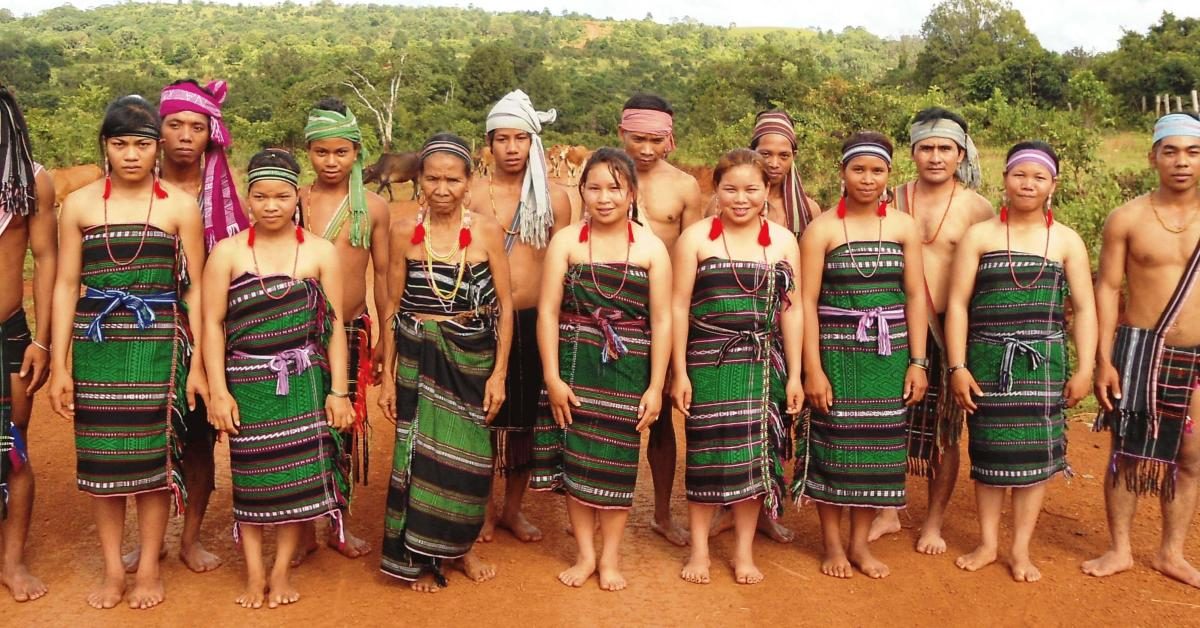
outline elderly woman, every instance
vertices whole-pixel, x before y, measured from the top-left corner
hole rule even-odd
[[[397,424],[394,458],[387,500],[382,572],[411,582],[415,591],[435,592],[447,584],[441,565],[446,559],[477,583],[494,577],[494,566],[486,564],[471,550],[484,523],[492,479],[493,449],[488,425],[502,406],[512,331],[512,312],[509,274],[501,227],[494,219],[468,210],[464,202],[471,176],[471,154],[462,138],[449,134],[436,134],[426,143],[420,155],[418,180],[425,203],[414,220],[399,221],[392,228],[389,279],[393,334],[385,335],[384,381],[394,381],[394,388],[384,385],[380,400],[386,416]]]

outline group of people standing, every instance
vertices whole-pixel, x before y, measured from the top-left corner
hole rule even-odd
[[[1129,531],[1138,495],[1158,495],[1164,510],[1163,542],[1153,567],[1197,587],[1200,574],[1183,559],[1183,541],[1196,504],[1200,456],[1189,418],[1200,412],[1200,328],[1190,290],[1200,274],[1200,120],[1185,114],[1165,115],[1155,126],[1150,158],[1160,185],[1110,214],[1094,294],[1087,244],[1053,215],[1059,158],[1045,142],[1020,142],[1007,153],[1000,211],[978,193],[978,156],[964,119],[940,107],[916,113],[908,139],[919,178],[897,186],[890,179],[895,154],[889,137],[863,130],[845,139],[839,166],[844,190],[835,207],[822,211],[801,183],[792,119],[777,109],[759,114],[749,146],[720,156],[707,204],[695,179],[665,161],[675,146],[672,108],[661,97],[640,93],[624,104],[618,131],[623,147],[597,149],[578,176],[583,219],[572,223],[569,197],[549,180],[540,133],[554,118],[517,89],[496,103],[484,124],[497,171],[479,180],[466,141],[446,132],[431,136],[420,152],[418,213],[394,219],[381,198],[362,187],[365,153],[356,120],[341,100],[322,99],[310,110],[304,138],[316,181],[301,187],[299,163],[284,149],[265,149],[249,160],[245,196],[239,194],[224,153],[231,140],[220,113],[227,86],[187,80],[164,87],[157,109],[137,95],[113,101],[100,128],[106,177],[68,196],[56,217],[48,174],[33,162],[24,122],[10,92],[0,89],[0,272],[16,286],[27,249],[33,249],[36,337],[29,335],[19,293],[4,295],[0,475],[5,500],[3,582],[20,602],[46,594],[22,559],[34,486],[27,448],[30,396],[47,381],[52,408],[75,422],[78,488],[91,495],[106,568],[90,605],[150,608],[165,599],[159,564],[169,510],[185,513],[180,558],[196,572],[216,568],[220,560],[199,544],[199,529],[213,484],[213,445],[222,434],[229,438],[235,536],[246,556],[246,589],[236,600],[248,609],[296,602],[290,570],[318,547],[316,521],[328,520],[328,545],[352,558],[371,551],[346,522],[352,492],[369,468],[366,387],[382,382],[379,405],[396,427],[382,542],[382,571],[428,593],[447,586],[449,567],[480,583],[497,575],[476,549],[501,527],[530,543],[543,535],[520,510],[526,489],[563,493],[578,556],[558,577],[564,585],[624,589],[619,549],[635,493],[644,432],[654,488],[654,531],[691,551],[679,575],[690,583],[712,581],[709,536],[733,528],[732,578],[746,585],[764,580],[752,554],[756,531],[785,543],[794,535],[777,521],[788,503],[816,503],[824,546],[821,572],[839,578],[889,575],[869,543],[898,529],[909,474],[929,478],[929,505],[916,550],[945,553],[942,525],[958,471],[960,436],[965,423],[980,526],[979,546],[955,562],[971,572],[997,560],[1004,489],[1011,487],[1014,523],[1008,568],[1018,582],[1041,578],[1028,552],[1049,479],[1067,473],[1065,411],[1095,389],[1103,410],[1095,426],[1114,433],[1105,491],[1113,546],[1082,570],[1103,577],[1132,567]],[[677,456],[672,413],[684,420],[688,529],[672,521],[670,503]],[[128,496],[138,505],[138,549],[120,555]],[[263,556],[263,526],[276,527],[276,554],[269,568]],[[503,477],[504,502],[493,507],[495,476]],[[367,294],[385,325],[374,334]],[[840,526],[849,509],[849,545]]]

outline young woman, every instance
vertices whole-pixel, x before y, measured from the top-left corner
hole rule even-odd
[[[54,410],[75,422],[78,488],[94,497],[93,506],[104,559],[103,583],[86,599],[95,608],[113,608],[125,595],[126,580],[120,552],[124,529],[126,496],[136,496],[141,554],[128,603],[132,608],[150,608],[164,601],[164,589],[159,570],[159,557],[171,502],[182,512],[185,496],[179,465],[179,444],[183,413],[208,393],[199,349],[191,341],[199,336],[200,276],[204,263],[203,226],[194,197],[157,179],[154,168],[158,152],[160,120],[152,106],[139,96],[124,96],[108,106],[99,134],[107,176],[69,195],[61,209],[59,254],[52,320],[52,377],[49,394]]]
[[[484,522],[492,479],[493,449],[488,425],[503,404],[513,322],[509,274],[502,229],[494,219],[470,211],[464,202],[470,182],[472,157],[463,139],[450,134],[437,134],[427,141],[419,157],[418,183],[426,203],[415,220],[403,220],[392,225],[389,282],[394,334],[385,334],[385,377],[379,401],[387,417],[396,422],[396,436],[385,520],[382,572],[410,582],[413,590],[434,593],[447,584],[441,565],[447,560],[474,581],[483,582],[495,576],[495,566],[486,563],[472,550]]]
[[[638,192],[634,162],[622,151],[602,147],[591,157],[579,177],[585,220],[565,228],[553,238],[547,251],[538,316],[538,338],[546,386],[543,413],[535,429],[533,489],[562,491],[578,550],[575,564],[557,576],[564,585],[580,588],[599,568],[599,586],[612,592],[627,587],[619,568],[620,543],[634,496],[642,433],[658,419],[670,349],[670,296],[671,264],[665,247],[649,228],[633,222],[629,213]],[[597,561],[594,537],[597,519],[604,547]]]
[[[209,422],[229,436],[235,538],[241,541],[247,568],[246,589],[236,602],[247,609],[295,603],[300,597],[290,580],[290,563],[298,548],[303,522],[329,516],[339,529],[348,501],[348,470],[340,449],[342,437],[338,432],[353,423],[346,374],[348,355],[345,334],[331,332],[340,329],[342,296],[337,253],[332,245],[293,223],[298,207],[299,166],[288,152],[269,149],[256,154],[248,165],[248,201],[254,225],[216,245],[205,271],[204,352],[210,387]],[[266,524],[276,527],[276,557],[268,577],[263,560],[262,529]]]
[[[1089,393],[1097,344],[1097,320],[1087,248],[1075,231],[1053,220],[1052,197],[1057,182],[1058,160],[1053,148],[1042,142],[1023,142],[1010,149],[1004,176],[1006,200],[997,218],[970,227],[956,252],[946,318],[946,334],[953,395],[968,412],[969,448],[981,536],[979,547],[955,562],[961,568],[973,572],[996,560],[1001,512],[1006,487],[1012,489],[1014,535],[1010,558],[1011,577],[1020,582],[1037,581],[1041,574],[1030,558],[1029,546],[1043,502],[1047,481],[1067,468],[1064,405],[1071,408]],[[1077,371],[1067,380],[1064,305],[1069,293],[1073,309],[1072,329],[1078,358]]]
[[[920,402],[927,386],[925,348],[927,317],[919,231],[909,215],[888,209],[886,194],[892,159],[892,143],[882,134],[860,131],[845,141],[841,163],[844,192],[836,211],[822,213],[810,224],[801,241],[801,287],[804,310],[804,389],[812,410],[808,432],[800,447],[793,492],[817,502],[825,549],[822,572],[833,577],[850,578],[855,567],[873,579],[887,577],[889,568],[869,552],[868,529],[878,508],[902,508],[905,504],[906,438],[906,406]],[[851,507],[849,552],[842,547],[840,523],[844,507]]]
[[[737,542],[732,562],[737,583],[756,584],[764,577],[753,561],[752,545],[761,509],[775,519],[781,514],[785,490],[782,460],[789,456],[791,422],[788,416],[798,414],[804,398],[800,379],[802,311],[796,304],[799,294],[795,276],[799,263],[799,245],[789,228],[766,219],[770,180],[764,159],[752,150],[739,149],[722,156],[713,174],[718,214],[684,230],[674,248],[673,327],[674,331],[672,399],[685,418],[687,441],[686,487],[690,518],[692,553],[680,576],[691,583],[709,583],[709,527],[719,506],[731,506]]]

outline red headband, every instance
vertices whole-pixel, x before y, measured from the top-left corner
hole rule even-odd
[[[671,152],[676,148],[673,133],[673,116],[663,111],[643,109],[624,109],[619,128],[628,133],[635,133],[666,137],[667,151]]]

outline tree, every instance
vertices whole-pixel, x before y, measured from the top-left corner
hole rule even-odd
[[[361,71],[351,68],[354,79],[343,80],[341,84],[351,89],[362,103],[373,113],[376,120],[376,126],[383,151],[390,152],[392,148],[393,124],[399,89],[404,73],[406,55],[401,54],[398,62],[392,65],[392,75],[389,81],[386,93],[380,91]]]

